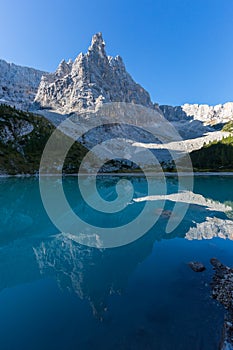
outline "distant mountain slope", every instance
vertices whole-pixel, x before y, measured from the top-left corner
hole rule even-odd
[[[106,55],[104,43],[101,32],[93,36],[91,45],[86,54],[80,53],[74,62],[70,61],[68,62],[62,61],[54,74],[49,74],[42,77],[35,100],[40,108],[51,108],[62,113],[79,112],[90,108],[92,109],[105,102],[131,102],[153,108],[153,104],[148,93],[140,85],[135,82],[126,70],[123,62],[120,56],[112,57]]]
[[[195,120],[203,122],[206,125],[212,125],[223,124],[233,119],[233,102],[227,102],[229,103],[214,105],[216,106],[210,106],[206,104],[185,104],[181,106],[176,106],[176,107],[165,105],[161,105],[160,108],[164,114],[164,115],[169,121],[174,122],[189,120]]]
[[[43,117],[26,112],[20,111],[5,105],[0,105],[0,174],[36,174],[39,170],[41,156],[47,141],[54,129],[54,126],[47,120]],[[64,166],[64,172],[69,173],[77,172],[81,161],[86,152],[86,149],[78,143],[75,143],[68,154],[68,156]],[[54,157],[54,162],[56,162],[56,157]]]
[[[215,141],[211,142],[200,149],[192,152],[190,154],[194,169],[198,170],[202,170],[219,171],[228,170],[233,171],[233,136],[231,135],[219,141]]]
[[[38,70],[32,68],[19,66],[12,63],[8,63],[5,61],[0,59],[0,102],[5,103],[18,108],[26,110],[30,107],[34,100],[40,81],[42,76],[45,72]]]

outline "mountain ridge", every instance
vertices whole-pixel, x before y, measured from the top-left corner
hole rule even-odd
[[[180,106],[176,106],[162,105],[159,106],[167,120],[174,122],[180,120],[185,120],[190,119],[203,121],[202,122],[207,125],[214,125],[222,123],[226,123],[233,119],[233,102],[227,102],[223,104],[212,105],[204,104],[192,104],[186,103]]]
[[[17,108],[20,109],[26,110],[30,108],[34,100],[41,78],[46,72],[38,70],[34,68],[17,65],[13,63],[9,63],[4,60],[0,59],[0,103],[8,104]]]
[[[149,94],[142,86],[135,82],[126,69],[122,58],[118,55],[115,57],[107,56],[105,49],[105,43],[101,33],[97,33],[92,38],[92,42],[88,49],[87,53],[80,53],[74,61],[70,60],[68,61],[62,60],[54,73],[43,72],[34,68],[20,66],[0,59],[0,103],[8,104],[22,110],[35,110],[46,109],[63,114],[68,114],[71,112],[82,112],[88,109],[94,109],[99,107],[102,103],[111,102],[126,102],[140,104],[146,107],[153,108],[157,108],[158,104],[152,102]],[[182,121],[200,121],[205,125],[216,125],[222,123],[226,123],[232,119],[233,115],[233,101],[213,106],[206,104],[192,104],[186,103],[180,106],[160,105],[160,109],[163,113],[166,119],[174,123]]]

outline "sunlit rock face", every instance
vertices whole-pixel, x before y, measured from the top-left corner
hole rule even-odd
[[[185,104],[181,106],[176,106],[176,107],[165,105],[159,107],[163,112],[165,116],[169,121],[176,122],[176,121],[195,120],[200,121],[206,125],[214,125],[228,122],[228,121],[232,120],[233,116],[233,102],[227,102],[229,103],[214,105],[216,106],[210,106],[206,104]]]
[[[0,103],[5,103],[20,109],[28,109],[33,102],[42,76],[45,72],[38,70],[32,68],[19,66],[5,61],[0,59]]]
[[[81,111],[88,108],[93,108],[105,102],[131,102],[152,108],[153,106],[148,93],[138,84],[137,84],[127,72],[124,64],[120,56],[112,57],[106,55],[105,48],[105,44],[101,32],[93,36],[91,45],[86,54],[80,53],[74,62],[70,61],[68,62],[62,61],[58,67],[55,73],[43,76],[35,100],[41,108],[50,108],[63,113],[69,113],[75,111]]]

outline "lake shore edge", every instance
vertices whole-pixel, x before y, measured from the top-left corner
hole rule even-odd
[[[233,172],[178,172],[180,173],[174,172],[159,172],[155,173],[148,173],[147,177],[148,175],[149,177],[158,176],[162,176],[169,177],[174,176],[172,177],[187,176],[233,176]],[[60,177],[60,174],[55,173],[53,174],[14,174],[16,175],[10,174],[0,174],[0,178],[6,178],[13,177],[17,178],[34,177],[36,178],[41,176],[44,177]],[[145,174],[141,172],[139,173],[132,172],[132,173],[128,172],[122,173],[118,172],[120,173],[100,173],[96,174],[99,176],[116,176],[123,177],[121,176],[140,177],[145,177]],[[95,173],[76,173],[72,174],[62,174],[62,177],[68,177],[89,176],[96,176],[96,175]]]

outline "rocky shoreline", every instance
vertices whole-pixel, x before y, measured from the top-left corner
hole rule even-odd
[[[215,272],[213,276],[210,284],[212,291],[212,298],[216,300],[223,305],[226,311],[225,314],[221,340],[219,348],[221,350],[233,350],[233,269],[223,264],[216,258],[211,258],[210,262]],[[200,262],[190,262],[188,264],[191,269],[196,272],[201,272],[205,270],[205,266]]]
[[[211,284],[212,290],[212,297],[218,301],[223,305],[226,310],[224,321],[222,337],[220,348],[222,350],[229,350],[233,349],[233,268],[228,267],[223,264],[216,258],[212,258],[210,261],[215,271]]]

